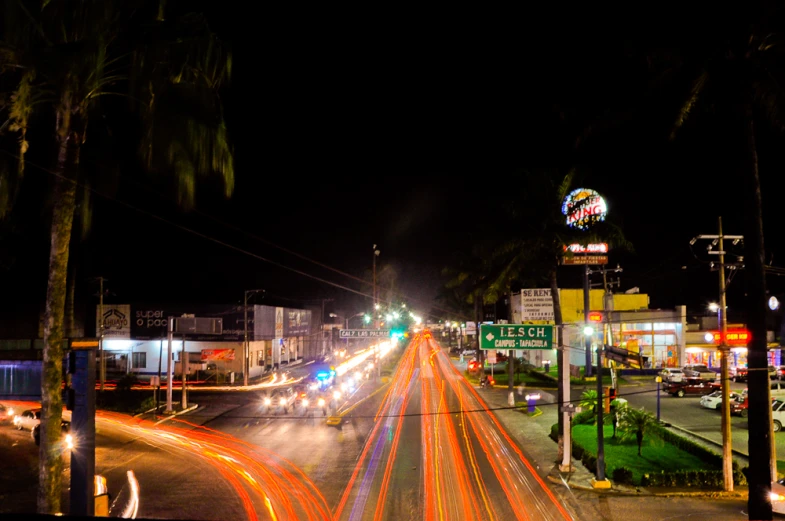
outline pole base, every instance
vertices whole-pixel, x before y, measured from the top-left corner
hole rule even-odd
[[[571,465],[566,465],[560,464],[559,467],[559,471],[562,472],[568,473],[570,472],[574,472],[575,468]]]
[[[598,480],[594,478],[591,479],[591,484],[592,488],[597,489],[610,489],[611,487],[611,483],[608,479]]]

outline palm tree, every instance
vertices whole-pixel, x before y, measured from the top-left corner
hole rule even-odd
[[[646,428],[657,422],[650,413],[645,412],[643,408],[639,409],[635,409],[630,407],[625,407],[619,415],[619,429],[626,435],[634,435],[636,439],[638,451],[638,456],[641,456],[642,445]]]
[[[750,439],[749,506],[750,518],[767,519],[772,515],[768,495],[776,472],[773,457],[771,427],[772,423],[767,372],[765,255],[756,127],[762,122],[772,124],[778,130],[785,130],[785,123],[782,85],[785,80],[785,70],[782,65],[785,40],[780,5],[771,2],[745,4],[742,9],[733,10],[732,21],[722,26],[722,32],[691,39],[699,44],[678,53],[658,53],[655,57],[663,64],[663,76],[671,78],[687,78],[688,82],[681,86],[683,102],[677,114],[670,138],[676,138],[678,131],[703,108],[716,115],[726,126],[731,168],[736,168],[745,202],[744,242],[747,289],[747,322],[752,338],[748,351],[748,364],[751,369],[749,382],[750,396]],[[726,454],[724,469],[727,483],[731,476],[731,458]]]
[[[590,410],[596,413],[596,409],[598,400],[598,394],[596,390],[591,389],[583,391],[579,405],[583,410]]]
[[[147,165],[160,168],[167,163],[179,181],[181,202],[192,200],[195,176],[213,172],[223,175],[228,195],[233,185],[233,167],[217,90],[230,73],[228,54],[204,25],[204,21],[193,17],[173,26],[157,22],[147,25],[135,15],[138,2],[44,2],[23,0],[2,3],[7,28],[0,50],[1,81],[13,84],[5,129],[16,134],[18,163],[13,186],[19,186],[29,146],[27,130],[33,117],[45,122],[52,118],[56,149],[53,163],[50,258],[45,311],[42,386],[42,411],[39,468],[38,512],[49,514],[59,513],[63,460],[60,439],[64,312],[66,298],[70,245],[79,190],[90,189],[79,162],[88,137],[88,124],[109,108],[99,101],[110,95],[128,95],[120,86],[138,87],[132,94],[136,108],[143,109]],[[177,95],[188,104],[184,108],[201,107],[198,113],[181,109],[169,126],[161,129],[162,112],[173,107],[169,102]],[[8,212],[14,198],[4,195],[0,201],[0,213]],[[45,151],[46,143],[32,144]],[[177,38],[170,27],[182,32]],[[141,80],[131,85],[130,78]]]

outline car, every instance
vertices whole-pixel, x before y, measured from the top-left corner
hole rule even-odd
[[[711,369],[705,365],[695,364],[691,364],[683,367],[682,370],[685,375],[689,377],[695,377],[707,380],[719,379],[720,375],[718,372]]]
[[[706,408],[716,410],[720,410],[722,405],[722,390],[718,390],[706,395],[702,396],[700,401],[700,405]],[[734,392],[730,392],[729,395],[731,402],[739,400],[742,396],[739,394]]]
[[[669,384],[665,389],[667,393],[677,397],[682,397],[688,394],[697,395],[702,395],[709,394],[721,388],[718,382],[710,382],[696,378],[686,378],[681,382]]]
[[[294,406],[296,401],[297,395],[293,388],[289,387],[273,392],[271,406],[282,409],[284,413],[288,413]]]
[[[663,368],[658,375],[662,377],[663,382],[669,383],[673,383],[680,382],[685,378],[685,374],[681,369],[677,368]]]
[[[476,354],[476,350],[471,348],[465,348],[459,353],[463,356],[472,356]]]
[[[74,449],[74,438],[70,431],[71,424],[67,421],[63,420],[61,423],[61,430],[64,437],[63,441],[64,441],[67,449]],[[31,435],[36,445],[40,445],[40,423],[33,427]]]
[[[779,400],[774,400],[772,405],[773,432],[781,432],[785,423],[785,401]]]
[[[36,425],[40,424],[42,409],[38,408],[39,409],[31,409],[23,411],[21,414],[14,416],[13,421],[14,426],[19,430],[28,430],[32,431]]]

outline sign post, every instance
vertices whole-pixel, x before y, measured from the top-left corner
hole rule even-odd
[[[75,339],[70,342],[69,364],[68,371],[71,375],[71,386],[67,403],[72,406],[71,431],[78,441],[71,453],[71,477],[70,500],[72,514],[82,516],[93,516],[95,511],[94,492],[95,458],[95,418],[96,352],[100,346],[100,337],[93,339]]]

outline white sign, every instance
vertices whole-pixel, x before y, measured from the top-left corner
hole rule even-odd
[[[103,339],[130,339],[131,335],[131,314],[130,305],[126,304],[116,304],[106,305],[103,306],[103,316],[99,305],[96,310],[96,332],[97,336],[101,336],[101,327],[103,324]]]
[[[476,335],[476,326],[475,322],[466,322],[465,325],[465,335]]]
[[[532,321],[554,321],[554,316],[553,303],[551,293],[551,289],[521,289],[521,322],[525,323]]]
[[[284,328],[283,307],[275,307],[275,338],[283,338],[284,334]]]
[[[488,351],[486,355],[486,361],[490,364],[496,364],[497,362],[497,352],[495,351]]]

